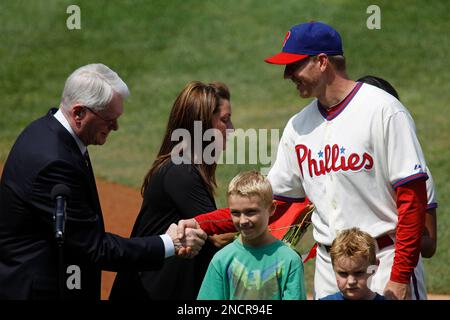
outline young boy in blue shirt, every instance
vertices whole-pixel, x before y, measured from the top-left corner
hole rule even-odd
[[[321,300],[385,300],[385,298],[377,293],[370,290],[368,286],[368,280],[376,271],[378,263],[376,256],[375,240],[367,233],[362,231],[357,228],[352,228],[340,232],[333,242],[329,251],[333,267],[336,277],[337,285],[340,291],[320,299]]]

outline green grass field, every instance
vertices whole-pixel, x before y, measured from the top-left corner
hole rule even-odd
[[[0,5],[1,110],[0,123],[0,162],[5,160],[13,142],[25,125],[58,104],[66,77],[76,68],[87,63],[102,62],[116,70],[128,84],[132,94],[126,105],[126,111],[120,122],[120,128],[102,148],[90,147],[96,174],[105,179],[138,188],[159,147],[171,105],[179,91],[190,80],[212,81],[219,80],[229,85],[232,95],[233,119],[236,128],[283,128],[287,120],[308,103],[299,99],[294,86],[282,79],[283,68],[263,63],[264,58],[280,50],[283,37],[292,25],[309,20],[324,21],[334,26],[342,34],[350,77],[355,79],[367,73],[387,78],[396,88],[415,120],[419,138],[437,186],[439,201],[438,216],[439,236],[438,251],[432,259],[425,261],[429,292],[450,294],[450,237],[448,232],[450,225],[450,120],[443,116],[450,100],[448,58],[450,47],[448,12],[450,5],[449,1],[376,1],[381,10],[381,30],[368,30],[366,8],[374,1],[304,1],[296,0],[272,1],[252,0],[202,1],[198,0],[172,1],[76,1],[81,9],[81,30],[68,30],[66,26],[66,9],[73,1],[53,0],[11,1],[1,0]],[[224,187],[237,172],[259,165],[219,165],[218,172],[217,205],[224,206]],[[306,269],[310,285],[311,263]]]

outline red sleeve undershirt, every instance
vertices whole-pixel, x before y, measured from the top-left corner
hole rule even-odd
[[[231,232],[237,232],[232,222],[231,215],[229,208],[221,208],[214,211],[202,214],[196,216],[195,219],[199,224],[202,230],[206,232],[209,235],[226,233]]]
[[[409,283],[413,271],[418,262],[419,257],[422,233],[425,221],[425,214],[427,202],[427,197],[425,179],[411,181],[401,186],[396,189],[397,199],[398,221],[396,232],[395,255],[390,278],[393,281],[399,283]]]

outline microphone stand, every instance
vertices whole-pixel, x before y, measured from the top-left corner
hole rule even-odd
[[[64,289],[64,282],[65,278],[64,267],[64,247],[63,249],[64,244],[64,240],[62,238],[59,242],[57,239],[58,255],[58,282],[59,300],[65,300]]]
[[[57,246],[58,256],[58,296],[59,300],[65,300],[65,296],[64,292],[65,292],[64,284],[65,280],[64,264],[64,243],[65,209],[65,204],[62,211],[62,212],[56,208],[54,217],[56,230],[55,233],[55,238]],[[58,222],[62,222],[62,224],[58,226]],[[58,216],[63,219],[57,219],[57,215]]]

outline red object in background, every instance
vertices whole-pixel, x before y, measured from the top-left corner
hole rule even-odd
[[[274,236],[278,239],[282,240],[291,227],[301,222],[304,216],[309,210],[310,201],[306,199],[304,202],[297,202],[291,203],[277,200],[277,206],[276,210],[274,214],[271,218],[269,222],[269,228]]]

